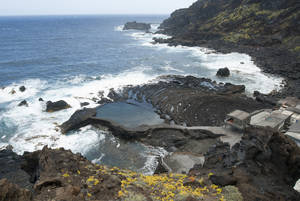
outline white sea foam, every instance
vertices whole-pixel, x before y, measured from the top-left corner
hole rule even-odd
[[[9,143],[14,146],[14,151],[21,154],[25,151],[33,151],[41,149],[45,145],[55,148],[59,147],[63,147],[67,149],[84,154],[91,150],[103,139],[103,135],[89,127],[84,128],[70,135],[61,135],[57,126],[61,124],[65,121],[77,110],[81,108],[80,102],[88,102],[91,104],[87,107],[94,107],[98,105],[91,99],[98,98],[98,91],[104,91],[104,95],[108,94],[110,88],[120,89],[128,84],[135,85],[142,84],[154,79],[156,75],[150,76],[142,72],[148,68],[138,67],[133,70],[124,72],[117,75],[104,75],[96,79],[91,78],[87,79],[83,76],[77,76],[67,82],[63,81],[58,81],[54,84],[38,80],[32,81],[25,81],[21,83],[16,83],[1,91],[0,97],[2,102],[8,102],[7,110],[0,114],[0,119],[4,119],[18,128],[14,136],[9,139]],[[52,101],[65,100],[72,108],[52,113],[45,112],[45,102],[37,101],[40,96],[46,101],[50,100]],[[30,107],[17,107],[18,103],[25,98]],[[20,85],[24,85],[28,88],[22,93],[17,90]],[[12,95],[8,93],[13,88],[18,92]],[[6,95],[10,98],[3,99]],[[4,143],[0,146],[8,145]]]
[[[99,164],[100,164],[102,159],[105,155],[104,152],[103,154],[102,152],[100,157],[93,160],[92,159],[92,163]]]
[[[9,101],[18,100],[23,100],[30,97],[35,96],[38,92],[46,88],[47,83],[46,81],[42,81],[39,79],[28,79],[30,80],[25,80],[19,83],[14,83],[8,86],[3,89],[0,89],[0,103],[11,102]],[[20,86],[26,86],[26,90],[24,92],[20,92],[19,89]],[[15,91],[14,95],[10,92]]]
[[[114,27],[114,30],[117,31],[123,31],[124,25],[121,25]]]
[[[142,153],[140,153],[142,156],[147,158],[147,159],[143,168],[140,170],[139,171],[147,175],[153,175],[156,168],[158,164],[158,158],[166,156],[168,152],[165,149],[161,148],[156,148],[149,146],[147,146],[146,149],[146,151]]]
[[[159,50],[164,50],[171,53],[189,53],[189,57],[194,61],[196,60],[200,68],[206,68],[210,70],[215,70],[210,74],[206,76],[214,80],[222,82],[230,82],[236,84],[242,84],[246,85],[246,89],[248,93],[252,93],[253,91],[257,90],[263,93],[269,93],[274,90],[280,90],[283,78],[276,76],[263,73],[261,69],[255,65],[250,56],[246,54],[236,53],[225,54],[217,53],[211,49],[200,47],[172,46],[168,46],[168,44],[153,44],[153,37],[162,38],[168,38],[170,37],[162,34],[158,34],[139,32],[128,32],[127,35],[131,36],[135,40],[139,41],[140,45],[152,48]],[[228,78],[223,78],[221,79],[215,76],[217,69],[227,67],[231,70],[231,76]],[[157,31],[158,25],[152,25],[153,31]],[[203,77],[204,75],[198,74],[199,77]],[[183,73],[179,70],[178,72]]]
[[[152,67],[140,66],[113,76],[109,74],[99,76],[89,77],[82,75],[57,81],[52,83],[38,79],[31,79],[9,85],[4,89],[0,89],[0,104],[5,104],[5,110],[0,112],[0,121],[4,120],[12,127],[17,128],[14,136],[6,135],[5,140],[0,138],[0,148],[11,144],[16,152],[21,154],[25,151],[33,151],[41,149],[45,145],[54,148],[63,147],[67,149],[85,154],[99,145],[104,138],[104,133],[93,129],[90,125],[68,135],[61,135],[57,126],[65,121],[77,110],[81,108],[80,102],[90,102],[89,108],[98,105],[92,100],[98,97],[98,92],[103,90],[105,97],[109,92],[110,88],[120,89],[124,86],[129,85],[137,85],[149,82],[161,74],[150,74],[146,72]],[[203,48],[177,46],[179,47],[170,47],[166,44],[152,44],[152,37],[160,37],[169,38],[164,35],[130,31],[124,31],[124,33],[135,39],[140,45],[159,50],[164,50],[168,52],[179,52],[190,53],[189,56],[199,62],[199,66],[209,69],[215,69],[226,66],[232,71],[232,76],[227,79],[218,81],[224,81],[233,82],[239,84],[247,83],[248,90],[259,90],[263,92],[268,92],[281,82],[281,78],[277,78],[263,74],[258,67],[253,64],[250,57],[244,54],[233,53],[224,55],[215,53],[211,50]],[[165,151],[152,148],[147,148],[148,152],[142,153],[147,159],[145,166],[141,171],[151,174],[156,166],[158,155],[163,155]],[[53,113],[49,113],[45,112],[45,102],[37,101],[41,97],[46,101],[50,100],[53,101],[64,100],[72,106],[71,108]],[[162,68],[165,72],[169,72],[183,74],[184,70],[174,67],[169,61]],[[24,99],[28,102],[29,107],[16,107]],[[19,87],[23,85],[26,86],[25,92],[20,92]],[[157,31],[158,24],[152,26],[151,31]],[[118,26],[114,29],[121,32],[124,26]],[[210,78],[214,79],[218,79],[213,73]],[[13,89],[17,92],[14,94],[9,94]],[[186,63],[185,68],[191,65]],[[246,63],[241,66],[240,62]]]

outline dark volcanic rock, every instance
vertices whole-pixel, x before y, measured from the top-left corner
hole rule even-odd
[[[30,183],[30,175],[28,175],[22,168],[22,164],[25,162],[24,158],[20,156],[15,153],[10,149],[6,149],[1,151],[0,152],[0,179],[6,178],[9,182],[13,183],[18,184],[19,187],[23,188],[32,189],[32,183]]]
[[[162,158],[159,158],[157,167],[156,168],[154,174],[159,174],[168,173],[168,171],[163,165],[163,163]]]
[[[297,0],[267,0],[263,1],[233,0],[224,1],[222,0],[198,0],[188,8],[184,9],[180,9],[172,13],[170,17],[161,24],[161,33],[167,34],[172,36],[172,38],[166,39],[155,39],[156,42],[163,43],[168,43],[172,45],[198,46],[212,48],[224,53],[237,52],[249,54],[253,58],[254,62],[266,72],[282,76],[288,80],[287,86],[282,93],[283,96],[295,96],[300,97],[300,76],[299,72],[300,60],[299,36],[300,32],[299,26],[300,16],[300,7]]]
[[[77,129],[89,124],[90,122],[90,118],[96,115],[96,108],[85,108],[81,110],[78,110],[71,116],[69,120],[65,122],[60,126],[61,130],[62,133],[66,133],[71,130]]]
[[[81,108],[82,107],[87,106],[91,103],[86,102],[82,102],[84,103],[80,103]]]
[[[46,104],[47,108],[46,109],[47,112],[54,112],[59,111],[65,109],[67,109],[71,107],[69,104],[62,100],[55,102],[48,101]]]
[[[224,85],[216,83],[209,79],[203,78],[198,78],[191,76],[181,77],[183,76],[167,76],[163,77],[160,77],[161,82],[133,87],[128,87],[119,93],[111,89],[110,97],[112,100],[117,101],[131,99],[136,99],[139,101],[146,101],[152,104],[160,113],[162,117],[168,116],[168,121],[173,121],[177,124],[185,124],[189,126],[216,126],[223,125],[223,122],[226,115],[236,109],[252,112],[259,109],[270,108],[271,106],[265,103],[260,103],[244,95],[245,87],[244,85],[235,85],[227,83]]]
[[[113,101],[107,98],[103,97],[102,97],[100,101],[97,102],[97,103],[102,105],[103,104],[110,103]]]
[[[45,101],[42,99],[44,98],[42,98],[37,99],[41,102]]]
[[[18,89],[22,92],[24,92],[26,90],[25,86],[22,86]]]
[[[273,97],[269,95],[261,94],[260,92],[256,91],[254,91],[253,95],[259,103],[260,102],[268,104],[275,106],[277,105],[278,99]]]
[[[105,127],[109,129],[115,137],[125,140],[132,141],[139,141],[145,144],[157,147],[164,147],[167,151],[172,152],[177,150],[185,152],[192,152],[198,154],[202,154],[206,152],[210,146],[218,141],[218,138],[223,135],[215,134],[209,131],[200,129],[194,130],[186,130],[185,127],[179,127],[167,125],[142,126],[135,128],[126,128],[111,121],[99,118],[90,118],[90,123],[96,127],[102,128]]]
[[[21,159],[23,163],[23,167],[29,174],[38,173],[38,176],[34,182],[34,189],[30,189],[34,192],[32,194],[27,187],[20,188],[17,180],[14,181],[3,179],[2,178],[7,178],[8,174],[0,178],[0,199],[0,201],[28,201],[32,200],[37,201],[62,200],[74,201],[91,200],[118,200],[117,196],[121,186],[121,180],[122,176],[105,173],[100,175],[98,171],[100,167],[93,164],[79,154],[74,154],[70,151],[59,149],[54,150],[44,147],[43,150],[30,153],[25,153],[24,156],[17,156],[14,152],[14,157],[17,157]],[[12,176],[19,177],[23,176],[18,174],[19,171],[23,171],[20,166],[11,166],[9,161],[4,161],[8,158],[1,155],[4,151],[0,151],[0,160],[4,160],[0,163],[1,168],[0,175],[3,167],[5,169],[11,168]],[[88,179],[92,177],[93,181],[89,183]]]
[[[230,72],[228,68],[226,66],[225,68],[221,68],[218,70],[216,75],[222,77],[226,77],[230,76]]]
[[[107,96],[111,99],[115,101],[118,101],[122,99],[122,96],[116,91],[112,88],[111,88]],[[100,104],[103,102],[98,103]],[[106,100],[105,98],[104,100]]]
[[[224,86],[224,89],[221,89],[219,93],[220,94],[240,94],[245,92],[245,85],[234,85],[230,83],[226,83]]]
[[[26,100],[21,101],[18,105],[20,108],[20,106],[24,106],[28,107],[28,104]]]
[[[151,25],[146,23],[139,23],[135,21],[133,22],[127,22],[124,26],[123,30],[128,30],[132,29],[144,31],[149,31],[151,29]]]
[[[292,140],[280,133],[266,129],[249,129],[243,137],[241,142],[237,144],[230,151],[230,147],[226,144],[219,144],[212,148],[205,156],[205,163],[203,168],[199,167],[195,167],[191,172],[193,174],[207,174],[207,172],[213,172],[214,176],[211,177],[211,181],[219,185],[235,184],[239,189],[243,196],[245,201],[262,200],[262,201],[277,200],[285,200],[294,201],[299,200],[300,194],[293,189],[293,187],[300,176],[300,149]]]
[[[21,188],[17,185],[10,182],[6,179],[1,179],[0,182],[0,200],[3,201],[31,201],[32,199],[32,194],[29,190]]]

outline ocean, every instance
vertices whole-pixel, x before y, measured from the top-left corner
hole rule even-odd
[[[54,16],[0,17],[0,148],[11,144],[16,152],[21,154],[25,151],[33,151],[41,149],[46,145],[53,148],[63,147],[82,154],[94,162],[131,169],[145,173],[152,173],[157,162],[157,156],[166,154],[164,150],[147,146],[137,143],[122,142],[107,132],[88,126],[63,136],[55,127],[67,120],[75,111],[81,108],[80,102],[90,102],[89,107],[94,107],[98,105],[92,100],[101,90],[106,96],[110,88],[120,89],[127,85],[137,85],[147,83],[161,75],[176,74],[210,78],[219,82],[227,82],[246,85],[246,90],[249,95],[255,90],[267,93],[280,88],[282,78],[265,74],[256,66],[248,55],[236,53],[221,54],[209,49],[197,47],[170,47],[165,44],[152,44],[152,37],[169,37],[161,34],[154,34],[158,29],[160,23],[169,16],[127,15],[105,15],[101,16]],[[73,106],[69,109],[53,113],[45,113],[45,102],[39,102],[39,98],[53,101],[64,100]],[[134,21],[151,23],[153,33],[146,33],[134,30],[126,31],[122,30],[123,25],[129,21]],[[227,67],[231,70],[231,76],[227,78],[219,78],[215,76],[217,69]],[[29,107],[20,107],[16,106],[23,100],[27,100]],[[20,92],[19,87],[25,85],[26,92]],[[16,94],[11,94],[11,90],[15,90]]]

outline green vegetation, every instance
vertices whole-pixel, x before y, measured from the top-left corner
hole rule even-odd
[[[227,186],[223,188],[223,192],[225,200],[228,201],[243,201],[243,198],[241,194],[235,186]]]
[[[296,9],[294,3],[290,2],[289,6],[277,4],[277,8],[270,5],[259,2],[255,3],[251,3],[244,1],[237,5],[233,6],[232,1],[216,2],[203,0],[199,5],[186,9],[185,14],[181,11],[180,15],[172,17],[172,21],[166,22],[167,26],[173,28],[177,33],[181,31],[177,25],[176,27],[177,17],[182,25],[183,14],[185,19],[190,19],[186,21],[185,30],[191,30],[193,34],[198,32],[200,37],[204,33],[214,33],[221,36],[222,39],[228,42],[235,43],[242,41],[249,41],[249,44],[262,45],[275,45],[291,50],[289,51],[299,52],[297,45],[299,41],[296,27],[300,17],[300,11]],[[211,12],[215,9],[215,13]],[[254,41],[258,39],[258,42]]]
[[[296,46],[294,49],[295,52],[299,52],[300,50],[300,46]]]

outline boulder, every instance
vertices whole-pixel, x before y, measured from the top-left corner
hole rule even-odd
[[[80,128],[89,124],[90,122],[89,118],[90,118],[96,115],[96,108],[85,108],[81,110],[78,110],[71,116],[69,120],[65,122],[60,126],[61,130],[62,133],[66,133],[69,131]]]
[[[21,86],[20,88],[19,86],[19,91],[22,92],[24,92],[26,90],[25,86]]]
[[[84,103],[80,103],[81,108],[82,107],[87,106],[91,103],[86,102],[82,102]]]
[[[149,31],[151,29],[151,25],[147,23],[139,23],[135,21],[133,22],[127,22],[124,26],[123,30],[132,30],[130,29],[145,31]]]
[[[1,179],[0,182],[0,200],[3,201],[31,201],[32,199],[32,194],[29,190],[21,188],[18,185],[10,183],[7,179]]]
[[[225,68],[221,68],[218,70],[216,75],[220,77],[226,77],[230,76],[230,71],[226,66]]]
[[[245,92],[245,85],[235,85],[230,83],[226,83],[224,86],[225,90],[220,93],[225,92],[225,94],[240,94]]]
[[[37,99],[41,102],[45,101],[42,99],[44,98],[42,98]]]
[[[67,109],[71,107],[68,103],[62,100],[55,102],[48,101],[46,104],[47,108],[46,109],[47,112],[54,112],[59,111],[65,109]]]
[[[28,107],[28,104],[26,100],[21,101],[18,105],[19,107],[24,106]]]
[[[255,97],[256,101],[263,103],[273,105],[271,106],[276,106],[278,104],[276,98],[273,97],[265,94],[263,94],[258,91],[254,91],[253,96]]]

